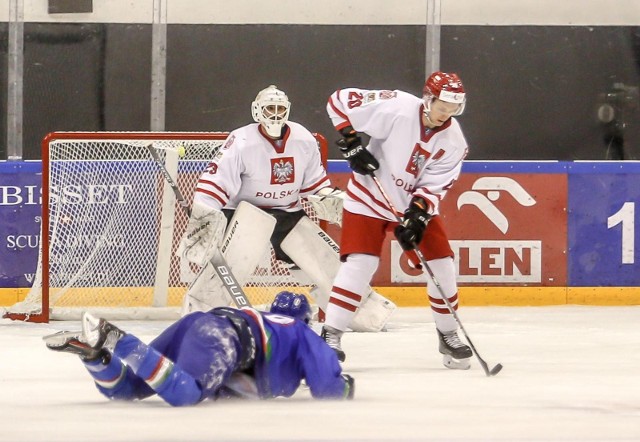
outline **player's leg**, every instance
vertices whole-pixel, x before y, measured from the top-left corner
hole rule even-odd
[[[347,357],[341,347],[341,336],[352,322],[356,313],[362,302],[363,297],[369,294],[370,288],[369,284],[379,264],[379,256],[354,253],[349,255],[341,265],[335,279],[326,313],[325,324],[322,331],[322,337],[336,352],[341,362]]]
[[[205,367],[212,357],[211,353],[203,351],[194,334],[205,328],[210,329],[216,325],[206,323],[212,317],[209,313],[197,312],[182,319],[166,330],[149,346],[133,335],[125,333],[109,322],[86,314],[83,318],[83,331],[86,342],[95,349],[105,349],[116,359],[123,361],[131,372],[139,378],[168,403],[174,406],[193,405],[205,398],[199,377],[203,373],[184,369],[182,363],[189,362],[179,356],[184,346],[187,357],[197,360]],[[166,350],[174,349],[166,352],[177,355],[175,362],[158,348]],[[186,365],[193,370],[194,362]],[[214,336],[212,331],[206,336]]]
[[[363,216],[351,213],[345,210],[343,214],[343,225],[341,245],[340,245],[342,261],[332,287],[329,303],[327,307],[325,323],[322,333],[324,339],[337,353],[341,361],[345,360],[345,355],[341,347],[341,336],[348,327],[363,299],[370,291],[370,282],[379,264],[382,246],[389,223],[383,220]]]
[[[125,400],[142,399],[155,393],[143,381],[132,373],[118,358],[114,357],[104,349],[95,349],[81,340],[83,335],[81,331],[74,332],[61,332],[43,337],[48,348],[55,351],[65,352],[78,355],[93,379],[99,391],[108,398],[114,400]]]
[[[469,359],[473,355],[470,347],[462,342],[458,335],[458,325],[443,299],[443,293],[453,308],[457,311],[459,302],[455,268],[453,256],[441,218],[437,216],[429,221],[420,247],[443,292],[440,291],[431,278],[427,278],[427,285],[430,305],[439,337],[439,350],[444,356],[444,365],[449,368],[466,369],[470,367]]]
[[[92,376],[99,391],[105,396],[113,400],[140,400],[153,395],[154,391],[139,377],[132,372],[118,357],[111,357],[106,360],[83,361],[85,367]]]

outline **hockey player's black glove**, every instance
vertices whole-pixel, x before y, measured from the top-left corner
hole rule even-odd
[[[354,378],[347,374],[343,374],[342,376],[345,381],[348,390],[346,393],[346,399],[353,399],[355,392],[355,382]]]
[[[406,251],[413,250],[420,242],[423,236],[427,224],[431,216],[427,212],[427,204],[425,200],[415,196],[411,201],[409,206],[404,213],[403,222],[394,228],[394,233],[402,249]]]
[[[379,168],[379,163],[373,155],[362,146],[362,140],[356,131],[350,125],[339,131],[343,137],[337,143],[343,156],[348,162],[350,167],[354,172],[365,175],[371,174]]]

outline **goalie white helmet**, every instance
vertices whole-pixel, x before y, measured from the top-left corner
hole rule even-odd
[[[274,85],[270,86],[260,91],[257,95],[255,100],[252,104],[252,114],[254,121],[259,122],[266,131],[268,135],[274,138],[280,138],[283,127],[288,120],[291,105],[286,94]]]

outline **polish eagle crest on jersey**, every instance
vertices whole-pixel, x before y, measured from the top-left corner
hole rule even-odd
[[[419,143],[416,144],[412,153],[409,161],[406,167],[406,171],[416,177],[423,168],[426,162],[430,156],[429,152],[423,149]]]
[[[294,158],[292,157],[286,157],[282,158],[271,158],[271,184],[284,184],[293,183],[295,179]]]

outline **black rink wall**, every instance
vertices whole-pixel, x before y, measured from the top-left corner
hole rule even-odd
[[[604,159],[613,134],[620,137],[629,156],[640,158],[640,105],[633,89],[640,84],[640,27],[530,26],[443,26],[441,37],[441,70],[458,72],[466,86],[469,100],[466,112],[460,119],[471,147],[469,159]],[[291,119],[332,139],[337,138],[325,112],[326,99],[337,88],[352,86],[381,89],[401,89],[419,95],[425,78],[425,26],[247,25],[172,25],[168,25],[167,48],[166,131],[229,131],[251,121],[250,104],[259,90],[273,83],[287,92],[293,104]],[[25,23],[24,80],[24,159],[40,159],[40,141],[46,133],[56,130],[150,130],[151,24]],[[6,158],[7,62],[8,23],[0,23],[0,158]],[[606,125],[597,119],[597,110],[604,101],[603,95],[623,83],[625,90],[609,99],[619,119]],[[335,148],[329,156],[339,158]]]

